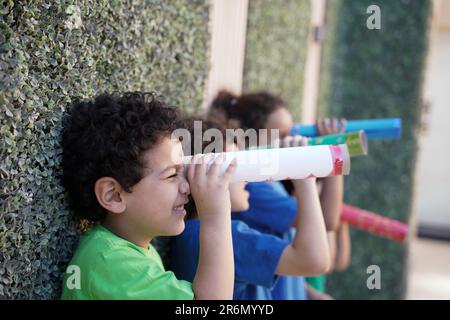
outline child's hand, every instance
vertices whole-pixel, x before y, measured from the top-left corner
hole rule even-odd
[[[322,118],[324,119],[319,119],[316,124],[316,125],[318,136],[331,135],[345,132],[346,124],[346,120],[345,118],[341,118],[339,122],[337,118]]]
[[[208,162],[212,159],[212,155],[197,155],[192,158],[192,162],[189,166],[187,176],[190,186],[190,190],[195,202],[199,218],[202,222],[206,220],[216,221],[216,219],[230,218],[231,210],[229,187],[230,180],[236,169],[236,162],[234,159],[223,174],[219,176],[220,167],[223,161],[223,157],[217,157],[211,165],[209,171],[207,170]]]
[[[199,245],[200,245],[197,271],[193,283],[193,289],[196,299],[232,299],[234,283],[234,263],[231,224],[231,208],[229,186],[230,179],[235,171],[236,165],[235,159],[220,176],[220,167],[225,157],[219,156],[213,162],[208,171],[208,164],[214,155],[210,154],[205,156],[201,155],[194,156],[188,169],[187,176],[190,186],[190,190],[195,202],[200,223]]]
[[[288,136],[283,139],[282,143],[282,147],[294,147],[307,146],[308,144],[308,140],[306,137],[298,135],[294,135],[296,136]],[[292,180],[295,189],[297,190],[307,185],[311,184],[311,181],[315,181],[315,179],[298,179],[296,180]]]
[[[303,146],[307,146],[308,144],[308,140],[306,137],[299,135],[296,135],[292,136],[287,136],[282,140],[281,144],[282,148],[296,147]]]

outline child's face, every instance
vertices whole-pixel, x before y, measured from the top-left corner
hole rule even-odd
[[[268,129],[268,134],[270,135],[270,129],[279,129],[279,139],[282,139],[290,134],[290,131],[293,125],[293,121],[292,117],[289,112],[285,107],[281,107],[275,111],[270,114],[267,120],[266,125],[266,129]],[[269,136],[269,140],[271,144],[274,142],[275,137]]]
[[[231,208],[231,212],[238,212],[247,210],[249,206],[249,193],[245,190],[246,182],[236,182],[229,185]],[[234,144],[230,144],[226,146],[226,152],[238,151],[238,147]]]
[[[184,223],[183,219],[186,213],[184,209],[184,204],[188,202],[189,186],[184,176],[182,163],[183,153],[181,144],[178,140],[167,137],[161,139],[161,142],[153,148],[144,153],[145,173],[144,178],[137,184],[132,189],[131,193],[126,193],[126,206],[127,222],[134,231],[142,235],[154,237],[160,235],[179,235],[184,229]]]

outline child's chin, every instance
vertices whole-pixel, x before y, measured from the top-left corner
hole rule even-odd
[[[184,231],[185,227],[185,225],[184,220],[181,220],[177,226],[172,231],[171,237],[172,236],[176,236],[180,234]]]

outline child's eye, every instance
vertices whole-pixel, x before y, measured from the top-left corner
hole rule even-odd
[[[171,175],[166,178],[169,179],[173,179],[177,177],[182,175],[184,171],[184,168],[183,167],[179,167],[174,174]]]

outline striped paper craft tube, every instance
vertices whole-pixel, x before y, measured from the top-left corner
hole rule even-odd
[[[356,228],[391,240],[404,241],[408,234],[408,225],[396,220],[382,216],[377,214],[357,207],[351,206],[347,204],[343,204],[341,219]]]

